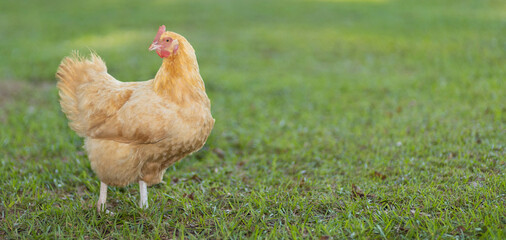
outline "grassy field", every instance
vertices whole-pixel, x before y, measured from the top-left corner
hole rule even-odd
[[[236,238],[317,238],[321,239],[368,238],[506,238],[506,2],[501,0],[393,1],[384,0],[270,1],[190,1],[1,1],[0,10],[0,238],[160,239],[175,238],[221,239]],[[98,200],[99,181],[91,170],[81,139],[69,129],[59,106],[54,76],[59,61],[76,48],[87,54],[92,48],[105,59],[112,75],[123,81],[147,80],[153,77],[161,63],[160,57],[147,50],[160,24],[187,37],[196,50],[216,121],[215,129],[202,150],[169,168],[164,182],[149,189],[149,210],[138,209],[138,185],[121,188],[109,188],[108,208],[115,215],[97,214],[94,203]]]

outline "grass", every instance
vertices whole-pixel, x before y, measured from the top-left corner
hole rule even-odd
[[[129,1],[1,1],[0,6],[0,227],[0,238],[74,238],[85,239],[112,238],[151,239],[182,238],[295,238],[341,239],[346,238],[478,238],[501,239],[506,238],[506,80],[506,3],[500,0],[396,1],[337,0],[319,1],[191,1]],[[169,168],[164,178],[166,182],[149,189],[149,210],[138,210],[138,185],[109,189],[108,209],[115,215],[97,214],[94,207],[99,193],[99,181],[91,170],[80,139],[70,130],[58,104],[54,75],[58,62],[73,49],[94,49],[106,60],[111,74],[123,81],[145,80],[154,77],[161,60],[147,49],[161,23],[185,36],[195,46],[217,124],[205,147],[200,151]]]

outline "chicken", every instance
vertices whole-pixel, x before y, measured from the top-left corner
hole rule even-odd
[[[162,64],[154,79],[142,82],[120,82],[107,73],[106,65],[94,52],[89,59],[84,59],[77,53],[62,60],[57,72],[59,94],[61,106],[69,121],[69,125],[79,136],[84,137],[84,147],[87,152],[93,170],[101,181],[100,194],[97,206],[99,211],[105,210],[107,186],[125,186],[139,181],[140,191],[140,208],[148,208],[147,187],[161,182],[164,172],[169,166],[201,148],[206,141],[214,125],[214,121],[210,109],[210,101],[206,94],[204,83],[200,75],[194,49],[186,39],[177,33],[166,31],[165,26],[161,26],[149,50],[155,50],[162,59]]]

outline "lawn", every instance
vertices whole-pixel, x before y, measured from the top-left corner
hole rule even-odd
[[[177,238],[215,239],[260,238],[375,239],[390,238],[506,238],[506,2],[502,0],[433,0],[429,1],[395,0],[191,1],[1,1],[0,10],[0,238],[158,239]],[[137,207],[139,197],[137,184],[122,188],[109,187],[108,209],[115,214],[96,213],[95,205],[99,192],[99,181],[92,171],[82,146],[84,141],[70,130],[59,106],[54,75],[60,60],[76,48],[87,55],[92,48],[107,62],[110,74],[123,81],[147,80],[153,77],[161,64],[160,57],[147,50],[160,24],[185,36],[194,46],[211,103],[216,125],[204,149],[168,168],[162,184],[149,188],[149,208],[143,211]]]

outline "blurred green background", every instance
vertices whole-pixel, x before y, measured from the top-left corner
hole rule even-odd
[[[350,0],[236,1],[0,1],[0,238],[31,236],[66,238],[245,238],[479,238],[504,238],[506,221],[506,179],[504,175],[506,145],[506,2],[501,0]],[[106,61],[110,74],[122,81],[141,81],[153,78],[162,60],[147,49],[162,24],[186,37],[195,48],[216,121],[215,128],[203,150],[168,168],[164,183],[149,189],[151,207],[145,211],[137,209],[138,187],[109,188],[108,208],[116,215],[97,214],[94,207],[98,194],[98,180],[91,170],[80,139],[68,127],[58,104],[54,74],[61,59],[76,49],[87,55],[92,48]]]

